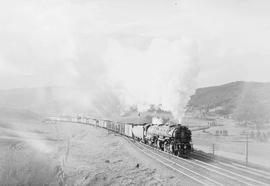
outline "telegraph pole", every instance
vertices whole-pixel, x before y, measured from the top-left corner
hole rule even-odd
[[[246,144],[245,148],[246,154],[245,152],[246,156],[246,166],[248,166],[248,145],[249,141],[248,132],[246,135]]]

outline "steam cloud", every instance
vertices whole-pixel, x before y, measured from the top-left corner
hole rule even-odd
[[[1,99],[8,100],[15,100],[15,102],[9,101],[3,101],[4,105],[8,105],[26,108],[45,115],[72,115],[81,114],[90,115],[94,117],[107,118],[111,119],[119,117],[119,113],[125,113],[136,108],[139,112],[143,112],[153,108],[171,112],[175,119],[181,120],[190,97],[193,94],[196,87],[196,80],[199,70],[197,58],[197,47],[195,43],[185,38],[178,40],[170,40],[158,38],[140,38],[144,42],[135,43],[131,42],[133,38],[128,38],[128,43],[120,38],[113,37],[109,37],[103,42],[98,42],[103,46],[98,49],[99,53],[92,57],[94,52],[88,49],[98,50],[92,46],[87,45],[85,49],[75,55],[77,60],[69,61],[63,64],[56,72],[52,79],[56,80],[63,79],[70,84],[70,86],[56,87],[47,88],[31,89],[27,92],[20,94],[23,101],[19,102],[14,99]],[[17,95],[15,89],[10,95]],[[82,41],[78,46],[84,46]],[[89,56],[84,55],[86,50]]]
[[[193,42],[185,38],[184,39],[171,41],[163,39],[153,39],[147,49],[142,50],[129,46],[129,47],[121,45],[118,41],[111,39],[108,43],[108,48],[105,57],[105,61],[108,68],[107,78],[111,87],[119,99],[122,112],[128,111],[131,108],[136,107],[140,113],[154,106],[165,111],[170,111],[176,119],[182,120],[181,119],[185,111],[185,107],[190,97],[194,92],[196,85],[196,79],[199,70],[197,60],[197,47]]]

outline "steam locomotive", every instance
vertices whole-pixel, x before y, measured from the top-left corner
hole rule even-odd
[[[147,144],[155,147],[163,151],[168,152],[181,157],[189,157],[189,153],[193,150],[191,142],[191,131],[185,126],[180,125],[176,124],[172,125],[166,124],[147,124],[143,126],[134,125],[133,130],[133,134],[137,140],[139,140]]]
[[[69,122],[78,123],[100,127],[123,135],[137,140],[157,148],[161,150],[178,156],[187,158],[192,150],[193,150],[192,145],[191,132],[188,127],[177,124],[161,124],[145,123],[141,124],[129,123],[123,123],[107,120],[97,119],[93,119],[89,117],[83,117],[55,117],[47,118],[45,122]]]

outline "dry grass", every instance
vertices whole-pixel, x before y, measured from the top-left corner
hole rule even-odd
[[[16,146],[12,147],[12,145],[4,155],[3,160],[1,164],[1,170],[2,170],[0,175],[1,185],[7,186],[10,185],[50,185],[56,182],[57,178],[55,175],[57,174],[57,170],[54,165],[56,164],[46,155],[27,150],[27,154],[25,151],[17,151]]]

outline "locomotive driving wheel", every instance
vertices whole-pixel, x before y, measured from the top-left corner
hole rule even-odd
[[[167,141],[165,141],[164,144],[164,151],[167,152],[171,152],[170,149],[170,143]]]
[[[163,151],[164,151],[164,142],[160,140],[158,140],[157,143],[157,147]]]

